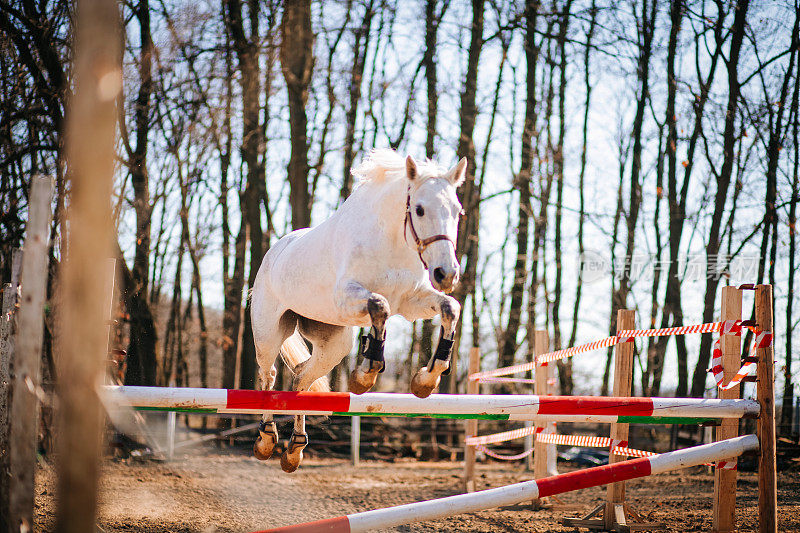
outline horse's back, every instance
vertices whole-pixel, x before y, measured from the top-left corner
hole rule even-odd
[[[332,262],[332,255],[329,248],[336,245],[330,241],[324,223],[319,226],[297,230],[281,238],[266,254],[259,271],[254,291],[274,300],[280,307],[292,310],[303,317],[324,322],[334,319],[333,291],[335,283],[336,266]]]

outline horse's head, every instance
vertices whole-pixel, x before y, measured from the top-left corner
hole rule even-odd
[[[459,279],[459,265],[455,252],[459,218],[462,212],[462,208],[455,191],[464,181],[467,162],[466,158],[462,158],[452,169],[440,175],[420,177],[415,160],[409,155],[406,160],[406,173],[410,184],[409,189],[405,232],[407,241],[415,247],[423,263],[427,269],[429,278],[434,288],[447,293],[451,292]]]

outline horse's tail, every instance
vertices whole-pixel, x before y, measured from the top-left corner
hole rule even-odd
[[[309,360],[310,354],[305,343],[299,333],[296,332],[285,340],[280,350],[280,353],[284,361],[294,374],[297,374],[305,363]],[[322,376],[313,382],[308,390],[316,392],[326,392],[330,391],[329,382],[327,376]]]

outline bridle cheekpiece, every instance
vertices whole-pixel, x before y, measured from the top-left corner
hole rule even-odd
[[[452,239],[446,234],[439,234],[420,239],[413,223],[410,201],[411,197],[411,187],[409,184],[407,191],[405,219],[404,222],[404,239],[407,241],[406,233],[409,228],[417,250],[420,259],[426,270],[429,268],[422,255],[422,254],[429,245],[437,241],[445,240],[451,243],[455,249],[456,246]]]

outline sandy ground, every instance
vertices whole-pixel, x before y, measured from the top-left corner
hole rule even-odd
[[[251,531],[460,493],[462,469],[460,463],[404,461],[396,462],[363,462],[359,469],[342,460],[307,459],[296,473],[284,474],[275,458],[263,464],[241,450],[221,451],[211,447],[180,455],[170,462],[107,460],[103,468],[99,525],[104,532],[178,532]],[[671,532],[710,531],[713,477],[697,467],[688,471],[660,475],[627,483],[629,500],[641,514],[656,522],[666,522]],[[575,531],[560,525],[559,518],[587,512],[605,496],[604,487],[565,494],[552,509],[534,511],[528,503],[402,527],[398,531],[552,532]],[[782,473],[779,478],[780,531],[800,531],[800,473]],[[37,530],[52,530],[55,507],[55,477],[51,465],[42,465],[37,476]],[[739,479],[738,517],[741,532],[757,530],[757,480],[755,474],[743,473]],[[521,465],[479,464],[479,488],[489,488],[531,479]]]

